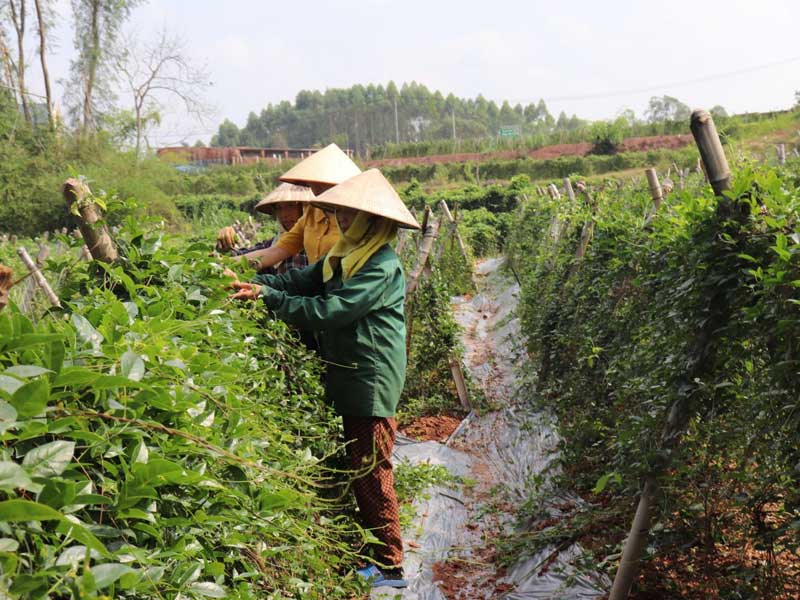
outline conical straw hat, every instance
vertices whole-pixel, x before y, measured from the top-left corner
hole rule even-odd
[[[373,168],[355,176],[317,196],[313,203],[325,206],[351,208],[387,218],[398,223],[400,227],[419,229],[420,227],[416,220],[390,183],[379,170]]]
[[[262,212],[271,213],[275,204],[289,202],[309,202],[314,200],[315,196],[309,187],[287,183],[282,183],[269,193],[261,200],[256,204],[255,208]]]
[[[331,144],[323,149],[313,154],[296,165],[277,179],[281,181],[300,184],[309,183],[317,183],[335,185],[347,180],[361,172],[358,166],[335,144]]]

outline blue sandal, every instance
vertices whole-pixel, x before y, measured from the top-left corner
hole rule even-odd
[[[376,565],[369,565],[356,570],[359,576],[373,587],[381,587],[404,588],[408,586],[408,582],[401,577],[397,578],[392,576],[387,577]]]

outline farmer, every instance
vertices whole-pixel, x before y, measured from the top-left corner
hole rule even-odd
[[[331,218],[322,210],[309,205],[304,214],[289,231],[282,235],[275,244],[264,250],[257,250],[243,255],[250,262],[256,260],[260,261],[260,268],[270,267],[304,250],[309,264],[313,264],[326,254],[338,240],[338,230],[331,222]],[[313,154],[279,177],[279,181],[310,187],[315,196],[360,173],[358,166],[335,144],[331,144],[325,148]]]
[[[220,230],[217,236],[216,245],[217,249],[223,251],[230,251],[236,257],[253,251],[266,249],[274,245],[282,234],[290,230],[302,216],[305,204],[314,198],[313,193],[309,187],[286,183],[282,183],[274,190],[268,194],[255,206],[256,210],[273,216],[277,221],[281,230],[279,234],[270,239],[248,248],[236,249],[234,247],[236,233],[233,227],[226,227]],[[281,274],[292,268],[301,268],[308,265],[305,253],[301,251],[262,271],[269,274]]]
[[[231,297],[239,299],[260,299],[280,318],[288,323],[322,332],[322,357],[328,361],[326,396],[343,419],[347,455],[352,468],[356,471],[353,487],[363,526],[371,530],[382,544],[369,549],[375,563],[358,570],[359,574],[375,586],[406,587],[402,569],[403,551],[391,460],[397,425],[395,415],[405,378],[406,362],[404,302],[405,282],[401,264],[390,243],[396,238],[397,227],[420,228],[390,184],[378,170],[371,169],[323,193],[314,202],[333,218],[341,237],[322,260],[303,269],[291,271],[281,276],[258,275],[253,283],[235,281],[231,286],[238,291]]]

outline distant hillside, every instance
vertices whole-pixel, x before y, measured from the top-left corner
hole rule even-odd
[[[459,139],[491,138],[500,135],[521,137],[549,133],[555,130],[571,131],[581,127],[586,123],[575,116],[569,117],[563,113],[557,118],[553,118],[542,99],[537,103],[510,105],[507,101],[499,105],[480,96],[473,99],[466,99],[431,91],[423,85],[413,82],[397,87],[392,81],[387,85],[355,85],[347,89],[329,89],[325,91],[300,91],[294,102],[284,101],[276,105],[270,104],[258,114],[250,113],[246,124],[241,128],[227,120],[220,125],[218,132],[212,139],[212,146],[310,147],[331,142],[354,149],[360,156],[367,156],[377,147],[390,143],[403,143],[453,139],[454,135]]]

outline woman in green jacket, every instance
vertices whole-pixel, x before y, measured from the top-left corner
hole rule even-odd
[[[395,239],[398,226],[418,228],[418,224],[390,184],[377,169],[372,169],[354,177],[319,196],[315,202],[335,216],[341,238],[324,258],[304,269],[292,270],[280,276],[258,275],[253,283],[234,282],[235,299],[261,299],[280,319],[299,327],[320,332],[322,357],[327,361],[326,396],[343,419],[346,448],[352,468],[360,472],[352,483],[362,522],[383,543],[370,549],[376,563],[359,570],[359,574],[374,585],[404,587],[402,568],[403,551],[397,502],[394,489],[391,457],[396,431],[396,409],[404,385],[406,366],[406,333],[404,313],[405,281],[400,262],[390,244]]]

